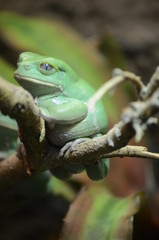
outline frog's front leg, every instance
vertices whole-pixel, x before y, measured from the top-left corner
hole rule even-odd
[[[102,158],[97,162],[87,165],[73,164],[75,165],[70,164],[69,167],[69,171],[73,173],[77,173],[82,171],[85,169],[87,174],[90,179],[94,180],[94,181],[103,179],[108,173],[109,171],[109,159],[105,158]],[[63,156],[67,150],[70,150],[71,152],[74,150],[75,146],[83,142],[87,141],[92,138],[80,138],[70,142],[66,143],[62,148],[60,151],[60,156]],[[99,134],[95,136],[99,136],[103,134]]]
[[[70,152],[74,152],[73,151],[76,146],[77,145],[84,142],[89,140],[91,138],[81,138],[77,139],[73,141],[66,143],[61,149],[59,155],[60,157],[64,156],[65,153],[68,149]]]
[[[103,179],[108,173],[109,169],[109,159],[105,158],[103,158],[98,161],[94,163],[92,163],[88,165],[83,165],[78,163],[68,164],[63,167],[59,167],[52,170],[51,172],[58,178],[62,180],[66,180],[70,178],[72,174],[74,174],[82,172],[85,169],[88,176],[90,179],[95,181]],[[60,151],[60,156],[62,157],[67,150],[73,151],[76,145],[89,140],[91,138],[81,138],[80,139],[76,139],[76,140],[65,144],[65,145]]]
[[[41,115],[47,123],[50,128],[52,128],[51,126],[52,122],[57,124],[66,125],[68,124],[69,125],[76,123],[82,120],[87,116],[88,110],[87,105],[83,102],[79,100],[66,97],[62,96],[58,96],[60,97],[55,97],[51,99],[48,99],[44,101],[38,99],[38,101],[37,101],[40,108]]]
[[[57,120],[52,117],[50,120],[50,115],[48,109],[44,107],[40,107],[40,114],[42,118],[46,121],[48,126],[49,126],[50,129],[53,129],[55,125],[56,121]]]
[[[85,167],[82,165],[78,163],[74,163],[72,164],[68,164],[65,166],[65,170],[61,170],[61,172],[59,168],[58,174],[57,172],[56,176],[63,180],[62,178],[65,177],[65,179],[68,179],[69,175],[66,175],[69,174],[70,174],[70,178],[72,174],[80,173],[85,170]],[[68,150],[73,151],[76,145],[86,141],[90,139],[88,138],[79,138],[81,139],[77,139],[73,141],[67,143],[62,147],[60,151],[59,156],[60,157],[64,156],[65,152]],[[66,173],[67,171],[67,174]]]

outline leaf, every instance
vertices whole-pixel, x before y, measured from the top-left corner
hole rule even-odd
[[[17,84],[17,83],[13,77],[13,74],[14,70],[12,66],[8,64],[5,60],[0,57],[0,76],[1,76],[7,80],[15,84]]]
[[[101,38],[98,45],[98,48],[103,55],[107,58],[109,59],[108,65],[109,63],[109,68],[113,70],[115,68],[120,68],[123,70],[129,69],[125,58],[116,40],[116,39],[113,38],[112,35],[107,32],[101,37]],[[125,82],[122,86],[122,90],[120,91],[124,91],[124,92],[128,97],[128,99],[134,99],[135,93],[133,90],[133,89],[129,83]]]
[[[89,239],[94,240],[98,239],[102,240],[123,239],[128,239],[131,234],[130,217],[136,213],[137,205],[135,199],[131,198],[123,199],[119,199],[114,197],[103,187],[91,187],[83,191],[79,194],[77,198],[71,206],[67,215],[64,221],[64,226],[60,240],[74,240],[76,235],[76,240],[87,240]]]
[[[98,47],[101,52],[105,57],[109,58],[109,65],[111,69],[113,69],[117,67],[122,69],[125,70],[126,70],[128,66],[127,65],[124,57],[120,48],[119,47],[118,43],[117,43],[116,39],[114,39],[110,33],[106,32],[105,32],[103,36],[99,39],[99,42]]]
[[[69,186],[68,182],[62,181],[52,176],[49,181],[48,186],[48,191],[58,195],[61,195],[62,196],[69,201],[71,201],[75,198],[76,194],[74,190],[73,192],[73,189]]]

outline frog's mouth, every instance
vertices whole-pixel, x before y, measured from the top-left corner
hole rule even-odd
[[[37,79],[32,78],[18,75],[19,74],[14,74],[14,78],[19,82],[21,83],[21,81],[26,81],[30,83],[28,84],[34,83],[39,85],[39,84],[44,86],[53,87],[59,88],[60,87],[54,84],[42,81],[41,81]]]
[[[38,79],[35,79],[30,77],[20,76],[20,75],[15,73],[14,76],[14,77],[21,86],[27,90],[34,96],[34,95],[37,96],[53,93],[61,92],[62,91],[60,86],[55,85],[55,84],[42,81]]]

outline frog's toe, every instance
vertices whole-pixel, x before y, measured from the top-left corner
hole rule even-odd
[[[62,147],[60,151],[59,156],[60,157],[64,156],[65,153],[68,149],[71,153],[73,151],[76,146],[77,145],[90,139],[91,138],[80,138],[78,139],[77,139],[73,141],[67,143]],[[77,163],[73,163],[73,164],[66,165],[65,168],[70,172],[73,174],[75,173],[79,173],[83,171],[86,168],[82,165]]]
[[[109,169],[109,159],[103,158],[105,159],[102,159],[97,163],[92,164],[85,166],[88,177],[92,180],[96,180],[95,181],[103,179],[108,173]]]
[[[59,156],[60,157],[64,156],[65,152],[68,150],[71,152],[73,152],[75,147],[77,147],[75,146],[81,143],[89,140],[91,138],[80,138],[78,139],[77,139],[73,141],[67,143],[62,147],[60,151]]]
[[[69,142],[67,143],[61,148],[59,153],[59,157],[63,157],[65,153],[68,149],[70,149],[71,146],[73,142]]]
[[[75,140],[74,140],[71,145],[69,149],[72,153],[74,149],[78,144],[79,144],[87,141],[91,139],[89,138],[80,138]]]
[[[70,171],[63,167],[57,167],[55,168],[50,170],[52,174],[56,177],[61,180],[69,180],[67,179],[71,178],[72,174]]]

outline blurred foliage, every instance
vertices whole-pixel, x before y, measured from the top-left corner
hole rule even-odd
[[[109,69],[114,70],[112,69],[119,68],[123,70],[128,70],[128,65],[122,52],[116,40],[107,32],[101,37],[98,47],[99,51],[107,58],[109,59],[108,63]],[[132,88],[129,82],[125,82],[122,86],[122,90],[120,91],[123,91],[125,95],[127,95],[129,99],[135,99],[135,93],[136,92],[132,91]]]
[[[121,51],[117,42],[107,31],[101,38],[99,43],[98,48],[103,55],[109,59],[108,64],[110,69],[119,68],[124,69],[122,70],[127,70],[127,66],[128,67],[126,63],[125,58],[121,52]]]
[[[137,210],[138,206],[137,201],[133,198],[122,199],[118,199],[114,197],[103,187],[91,187],[82,191],[74,202],[71,206],[69,211],[65,219],[61,240],[74,240],[76,235],[76,240],[87,240],[89,239],[94,240],[98,239],[102,240],[123,239],[131,239],[132,228],[130,218]]]
[[[16,80],[13,78],[13,76],[14,68],[0,56],[0,76],[2,76],[9,81],[15,84],[17,84]]]
[[[8,49],[6,54],[3,52],[0,57],[0,74],[6,79],[14,83],[13,74],[15,66],[19,53],[23,51],[30,51],[45,55],[53,56],[61,59],[67,62],[71,67],[75,69],[77,73],[85,79],[96,88],[106,81],[111,74],[112,61],[120,62],[120,52],[115,49],[113,41],[111,48],[115,50],[109,64],[109,59],[105,60],[98,52],[87,43],[76,33],[63,23],[61,23],[47,19],[26,17],[24,16],[9,12],[0,12],[0,42]],[[36,194],[37,189],[42,189],[37,186],[45,186],[41,193],[44,194],[59,195],[71,203],[77,194],[77,198],[74,204],[76,210],[70,220],[70,216],[73,208],[72,206],[66,218],[66,224],[63,231],[64,235],[63,239],[73,239],[72,234],[76,235],[80,233],[80,237],[75,239],[111,239],[110,237],[117,233],[117,229],[122,228],[121,219],[129,217],[134,214],[134,211],[130,211],[133,200],[131,199],[120,200],[113,197],[106,191],[106,187],[93,188],[88,187],[86,191],[78,195],[72,186],[67,182],[63,182],[49,176],[44,175],[44,178],[39,177],[31,178],[31,180],[23,185],[17,187],[16,191],[16,196],[22,196],[23,204],[18,201],[17,205],[27,208],[28,203],[23,197],[29,196],[29,203],[35,198],[37,202],[38,193]],[[104,103],[106,107],[109,119],[113,122],[117,121],[120,113],[121,107],[127,98],[124,97],[124,93],[120,91],[118,94],[117,99],[106,96],[104,99]],[[10,55],[13,55],[13,61],[10,60]],[[124,221],[123,223],[128,227],[128,223]],[[110,46],[111,44],[111,38],[108,39]],[[79,184],[78,191],[82,185]],[[65,236],[66,230],[68,238]],[[14,66],[9,65],[12,62]],[[78,204],[79,198],[80,200],[80,204]]]
[[[51,177],[49,182],[47,186],[47,188],[50,193],[54,193],[54,194],[62,196],[66,199],[71,202],[72,201],[75,199],[76,195],[76,191],[74,191],[72,187],[67,183],[69,182],[62,181],[54,177]]]

